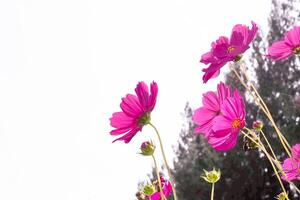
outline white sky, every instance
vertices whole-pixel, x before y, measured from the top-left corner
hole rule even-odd
[[[127,93],[133,93],[136,83],[143,80],[148,83],[153,80],[157,81],[159,88],[158,102],[152,116],[154,122],[161,132],[170,162],[173,155],[172,145],[175,145],[183,122],[180,114],[183,110],[186,102],[190,101],[193,107],[200,106],[202,92],[214,88],[218,80],[211,81],[206,85],[202,85],[202,65],[198,62],[201,54],[209,50],[210,43],[220,35],[229,35],[232,26],[237,23],[249,24],[252,19],[265,28],[270,7],[270,0],[208,0],[80,0],[53,0],[49,1],[35,0],[0,0],[0,177],[0,199],[7,200],[106,200],[133,199],[138,181],[144,179],[151,168],[151,160],[137,154],[140,143],[155,136],[153,131],[147,127],[127,145],[123,143],[110,143],[114,138],[109,135],[110,128],[108,120],[112,113],[118,111],[121,98]]]

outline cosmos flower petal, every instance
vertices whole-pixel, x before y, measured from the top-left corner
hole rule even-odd
[[[120,128],[110,131],[110,134],[113,135],[119,135],[127,132],[133,128],[131,127],[126,127],[124,128]]]
[[[284,40],[288,45],[292,47],[296,47],[300,45],[300,27],[294,27],[294,28],[287,32],[286,32]]]
[[[283,41],[279,41],[274,43],[269,47],[268,48],[268,53],[267,57],[272,58],[276,60],[281,60],[286,58],[292,55],[293,53],[292,48]]]
[[[202,107],[198,109],[197,109],[194,114],[192,118],[193,120],[198,126],[195,130],[196,133],[201,133],[208,134],[210,131],[211,130],[214,117],[216,117],[217,113],[213,111],[206,108],[206,107]]]
[[[219,137],[223,136],[229,133],[230,133],[231,129],[231,120],[230,120],[222,115],[220,115],[214,118],[214,120],[213,127],[212,127],[214,134],[215,135]]]
[[[129,143],[133,137],[137,134],[138,131],[141,131],[141,128],[139,127],[135,127],[131,129],[131,130],[121,137],[114,140],[113,142],[122,140],[126,143]]]
[[[238,134],[229,134],[222,137],[213,137],[215,136],[209,137],[208,143],[209,142],[215,150],[220,151],[227,151],[231,149],[236,146]]]
[[[201,57],[200,63],[201,62],[205,64],[212,63],[210,62],[215,62],[216,60],[216,59],[212,53],[210,52],[206,52],[208,53],[203,54]]]
[[[219,101],[218,97],[215,92],[209,91],[211,92],[208,92],[204,94],[203,95],[202,102],[204,106],[205,107],[210,110],[213,111],[218,112],[220,109],[219,105]]]
[[[139,101],[137,97],[131,94],[127,94],[126,97],[122,98],[122,102],[121,102],[120,106],[123,112],[127,114],[128,116],[135,117],[139,116],[143,111],[143,110]]]
[[[247,33],[243,33],[247,31],[244,31],[243,28],[241,32],[239,31],[233,31],[231,35],[230,41],[230,45],[236,46],[234,47],[242,46],[244,43],[245,36],[242,34],[246,34]]]
[[[134,123],[134,119],[130,117],[123,112],[115,112],[117,113],[113,113],[113,115],[110,119],[110,123],[112,127],[117,128],[125,128],[129,127]]]
[[[230,87],[228,87],[222,82],[220,82],[217,87],[217,91],[219,99],[219,102],[221,105],[226,98],[231,96],[231,91]]]
[[[248,34],[248,39],[247,37],[246,45],[249,45],[254,39],[257,33],[258,29],[257,24],[255,22],[251,21],[252,27]]]
[[[139,100],[139,101],[144,109],[144,111],[148,111],[149,105],[149,90],[147,85],[146,85],[143,81],[138,83],[136,88],[135,91]]]
[[[148,111],[152,111],[154,109],[156,102],[158,91],[158,87],[157,83],[153,81],[151,84],[150,89],[151,93],[149,97],[149,100]]]
[[[203,78],[202,78],[204,83],[205,83],[210,79],[216,78],[220,73],[220,69],[227,63],[225,62],[221,61],[223,62],[214,63],[209,66],[209,67],[202,70],[204,73]]]
[[[299,170],[299,160],[298,160],[294,158],[288,158],[284,160],[282,167],[285,174],[281,178],[286,181],[292,181],[298,178],[300,174]]]
[[[300,144],[296,144],[292,146],[292,157],[296,159],[299,159],[300,161]]]

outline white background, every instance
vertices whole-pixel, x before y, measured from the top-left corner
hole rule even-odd
[[[194,108],[201,106],[201,93],[214,88],[218,80],[209,81],[206,86],[201,83],[203,65],[199,63],[200,55],[208,51],[211,42],[221,35],[229,35],[232,27],[237,23],[249,24],[252,19],[264,28],[267,24],[267,19],[270,9],[270,0],[206,0],[66,0],[0,0],[0,200],[133,200],[138,181],[146,180],[146,174],[150,172],[152,161],[148,158],[142,157],[137,154],[140,143],[155,136],[153,130],[147,127],[127,145],[121,142],[112,144],[113,137],[109,135],[109,119],[113,112],[119,111],[121,97],[133,92],[137,82],[142,80],[148,82],[155,80],[159,86],[159,94],[157,104],[152,116],[154,124],[160,129],[170,163],[173,156],[172,146],[176,144],[183,121],[181,116],[186,102],[190,101]]]

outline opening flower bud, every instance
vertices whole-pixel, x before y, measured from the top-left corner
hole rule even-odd
[[[202,176],[201,176],[206,182],[211,183],[215,183],[219,180],[221,176],[221,172],[220,169],[216,171],[214,168],[212,171],[209,171],[203,170],[205,174]]]
[[[146,185],[145,185],[143,189],[143,193],[148,196],[154,193],[155,192],[156,192],[155,186],[151,185],[153,184],[148,184]]]
[[[283,192],[281,193],[278,195],[277,195],[276,199],[281,200],[288,200],[288,195]]]
[[[263,127],[264,126],[262,121],[258,120],[257,120],[253,122],[252,127],[253,129],[257,131],[261,131]]]
[[[155,146],[152,141],[147,141],[142,143],[140,148],[141,152],[142,155],[149,156],[153,155],[155,150]]]

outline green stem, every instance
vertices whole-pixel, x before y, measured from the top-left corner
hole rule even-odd
[[[154,155],[152,155],[152,156],[154,163],[156,171],[157,176],[157,180],[159,184],[160,194],[162,200],[165,200],[165,197],[163,193],[161,182],[160,178],[159,171],[156,160]]]
[[[172,187],[173,194],[174,198],[174,200],[177,200],[177,198],[175,186],[172,174],[171,175],[171,170],[167,162],[166,156],[164,150],[161,138],[159,133],[157,129],[153,124],[149,122],[149,124],[155,131],[157,135],[160,145],[165,166],[166,166],[170,180]]]
[[[214,198],[214,183],[212,183],[211,196],[211,200],[215,199]]]

